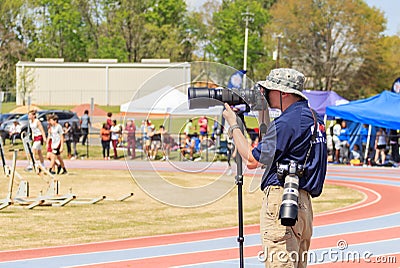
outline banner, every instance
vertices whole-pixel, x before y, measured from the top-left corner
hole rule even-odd
[[[400,93],[400,77],[398,77],[394,82],[392,86],[392,87],[391,91],[395,93]]]
[[[241,89],[242,87],[243,79],[243,75],[247,72],[243,70],[240,70],[236,72],[230,77],[228,84],[228,88],[233,89]]]

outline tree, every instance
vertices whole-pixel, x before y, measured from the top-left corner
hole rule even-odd
[[[79,4],[78,0],[35,0],[36,8],[33,9],[36,20],[37,28],[37,34],[33,36],[29,45],[30,55],[34,55],[36,57],[56,57],[63,58],[67,61],[83,61],[87,59],[87,55],[86,51],[87,45],[85,36],[87,31],[80,12],[78,8]]]
[[[32,91],[33,89],[34,81],[34,77],[33,72],[31,68],[21,68],[21,70],[19,74],[19,80],[18,78],[19,83],[17,83],[18,91],[21,96],[22,101],[22,105],[25,105],[28,97]]]
[[[0,76],[0,91],[7,91],[14,89],[15,81],[15,65],[22,57],[25,51],[25,46],[23,38],[23,26],[27,21],[23,16],[24,12],[20,12],[24,9],[23,1],[19,0],[2,0],[0,3]]]
[[[383,36],[375,44],[370,44],[372,53],[365,55],[363,63],[359,69],[355,78],[348,91],[348,95],[351,99],[366,98],[381,92],[383,90],[390,90],[393,82],[398,77],[400,77],[400,59],[398,56],[398,49],[400,46],[400,36]]]
[[[249,77],[261,76],[265,77],[265,64],[268,54],[265,46],[263,42],[263,29],[269,20],[269,15],[267,10],[263,8],[259,1],[253,1],[238,0],[234,1],[223,1],[219,10],[214,13],[212,27],[210,37],[210,50],[215,61],[231,66],[237,69],[243,69],[244,51],[245,22],[243,19],[242,14],[248,11],[254,14],[252,22],[248,24],[249,31],[248,40],[248,71]]]
[[[199,11],[193,11],[189,12],[185,22],[188,34],[187,39],[191,46],[193,55],[191,56],[196,60],[207,61],[207,54],[210,54],[211,42],[211,31],[213,28],[213,14],[219,10],[221,4],[217,1],[209,0],[204,3]]]
[[[382,14],[375,9],[368,7],[363,1],[353,0],[288,0],[286,1],[278,1],[271,10],[272,24],[266,29],[273,32],[282,32],[283,53],[286,66],[294,67],[305,73],[308,78],[308,87],[319,90],[348,90],[365,58],[371,51],[371,45],[379,40],[380,34],[384,29],[385,20]]]

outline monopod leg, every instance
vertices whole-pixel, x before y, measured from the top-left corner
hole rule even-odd
[[[236,155],[237,170],[237,174],[235,178],[236,179],[235,184],[236,182],[238,193],[238,225],[239,223],[238,230],[238,236],[237,240],[239,244],[240,266],[240,268],[244,268],[244,244],[243,223],[243,202],[242,195],[243,177],[242,158],[238,152]],[[244,127],[242,122],[239,117],[238,119],[237,117],[237,121],[241,131],[244,132]]]

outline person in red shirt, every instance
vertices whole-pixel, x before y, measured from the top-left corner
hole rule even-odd
[[[109,154],[110,150],[110,138],[111,136],[110,131],[107,125],[107,123],[104,123],[100,131],[101,142],[102,146],[102,151],[104,160],[109,160],[110,158]]]
[[[208,121],[206,117],[207,116],[201,116],[198,121],[200,137],[200,140],[203,141],[203,139],[207,136],[208,132]]]
[[[124,131],[127,135],[127,155],[130,156],[130,159],[134,159],[136,156],[135,150],[136,148],[136,136],[135,138],[136,128],[135,122],[133,119],[129,119],[131,120],[128,120]]]

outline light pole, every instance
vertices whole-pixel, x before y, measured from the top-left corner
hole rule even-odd
[[[246,80],[247,62],[247,55],[248,37],[248,26],[249,22],[253,22],[254,20],[254,13],[250,13],[249,10],[249,8],[247,6],[246,12],[241,14],[243,17],[244,22],[245,20],[245,35],[244,52],[243,71],[244,71],[243,78],[243,89],[247,88],[246,87]]]
[[[281,33],[277,35],[276,34],[277,42],[277,53],[276,64],[276,68],[279,68],[280,53],[281,39],[282,37],[283,39],[283,34]]]

